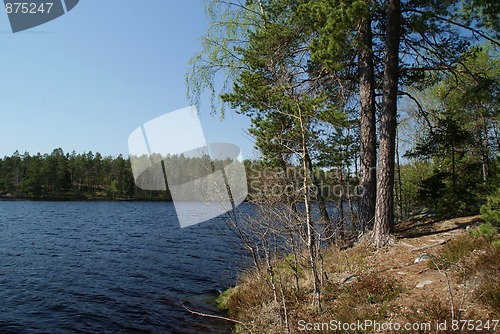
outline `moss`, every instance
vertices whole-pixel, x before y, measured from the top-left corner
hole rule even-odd
[[[224,311],[228,311],[229,309],[229,304],[228,306],[231,296],[235,293],[236,289],[237,288],[228,288],[228,289],[221,293],[220,294],[216,300],[217,305],[220,310]]]

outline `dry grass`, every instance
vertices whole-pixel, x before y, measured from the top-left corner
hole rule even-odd
[[[482,302],[490,307],[492,311],[492,315],[500,319],[500,248],[491,244],[487,248],[479,252],[477,252],[472,256],[471,263],[467,268],[470,273],[474,273],[478,276],[479,280],[478,286],[475,294]]]
[[[488,224],[482,224],[474,228],[470,229],[469,233],[461,236],[447,243],[435,256],[433,261],[429,262],[430,267],[441,270],[449,270],[454,283],[464,285],[468,284],[471,294],[491,310],[491,316],[500,317],[500,248],[496,245],[500,237],[497,229]]]
[[[323,291],[322,292],[323,308],[320,313],[312,306],[311,291],[311,280],[308,270],[301,277],[299,291],[290,285],[285,291],[285,299],[288,306],[287,313],[290,333],[298,333],[297,324],[300,319],[309,322],[328,322],[333,319],[343,322],[354,322],[360,319],[371,319],[380,321],[386,318],[394,307],[394,301],[403,289],[393,277],[371,271],[368,261],[372,249],[365,245],[360,245],[343,251],[333,248],[329,249],[324,255],[324,264],[325,270]],[[268,284],[268,278],[262,273],[255,273],[242,276],[237,287],[228,290],[219,297],[219,307],[229,310],[228,315],[241,321],[258,333],[285,333],[286,329],[283,324],[283,310],[279,301],[274,300]],[[245,332],[238,326],[233,332],[238,333]],[[281,270],[280,275],[287,275]],[[350,277],[349,281],[343,282]]]
[[[402,239],[389,248],[378,252],[363,243],[344,251],[331,246],[323,255],[322,310],[318,310],[312,306],[312,284],[309,271],[304,267],[299,280],[299,290],[295,286],[293,276],[285,261],[280,261],[273,272],[276,282],[283,283],[275,301],[271,288],[269,272],[249,272],[241,277],[236,288],[230,289],[220,297],[220,306],[229,309],[228,315],[243,322],[255,333],[303,333],[298,328],[299,319],[309,323],[328,323],[332,320],[349,323],[367,319],[383,322],[406,322],[449,321],[458,314],[467,319],[498,319],[500,315],[500,247],[494,246],[498,236],[473,235],[460,228],[452,233],[448,231],[416,238]],[[432,258],[429,262],[413,263],[418,254],[415,250],[451,237],[449,241],[432,248],[425,248]],[[420,289],[414,286],[421,280],[429,278],[434,282],[430,285]],[[241,327],[235,327],[234,333],[246,333]],[[453,314],[450,304],[450,294],[454,299]],[[327,329],[318,333],[330,333]]]

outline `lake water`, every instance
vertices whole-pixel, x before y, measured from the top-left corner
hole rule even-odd
[[[225,289],[233,283],[244,259],[223,235],[223,217],[180,230],[172,203],[136,202],[52,202],[0,201],[0,333],[230,333],[231,323],[191,315],[182,307],[181,302],[192,309],[209,313],[217,312],[213,302],[217,295],[216,291]]]

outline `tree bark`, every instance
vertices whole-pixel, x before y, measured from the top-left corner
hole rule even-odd
[[[380,138],[378,164],[377,183],[376,211],[373,238],[373,243],[378,247],[382,247],[386,245],[389,235],[393,231],[394,221],[394,188],[395,152],[397,105],[397,97],[399,73],[399,53],[401,22],[401,7],[400,0],[389,0],[388,4],[387,19],[386,23],[387,28],[385,44],[383,95],[382,112],[379,131]]]
[[[375,112],[376,108],[375,101],[375,92],[372,36],[371,21],[369,17],[362,20],[359,27],[360,43],[361,41],[358,67],[359,71],[360,107],[360,187],[362,191],[359,210],[359,219],[362,233],[366,227],[370,228],[373,224],[375,213],[376,187],[376,133]]]

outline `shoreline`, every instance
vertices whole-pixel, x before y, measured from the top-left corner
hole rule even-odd
[[[498,264],[492,265],[492,259],[497,259],[500,252],[500,235],[494,224],[487,225],[479,215],[448,219],[437,216],[429,217],[425,216],[406,220],[400,224],[391,243],[382,251],[378,251],[365,239],[346,249],[334,246],[326,248],[324,255],[325,282],[322,298],[323,308],[328,309],[330,313],[318,313],[311,305],[312,297],[310,293],[312,289],[311,276],[306,270],[293,270],[286,258],[278,258],[271,271],[255,268],[240,276],[236,284],[222,292],[217,299],[218,308],[236,322],[233,333],[247,333],[248,327],[254,332],[260,332],[266,328],[272,328],[273,332],[301,333],[306,329],[321,332],[336,331],[339,323],[349,324],[373,320],[380,324],[434,324],[454,319],[454,312],[460,312],[471,319],[496,319],[500,313],[496,299],[499,283],[497,274]],[[459,305],[450,306],[450,298],[463,296],[467,296],[467,309],[456,309]],[[272,287],[267,284],[274,277],[285,285],[276,287],[277,299],[273,299]],[[467,277],[477,276],[476,285],[465,284],[463,270],[467,270]],[[372,333],[380,332],[373,328],[365,328],[365,332]],[[295,271],[298,279],[295,287],[292,278]],[[459,267],[465,263],[470,263],[469,267]]]
[[[0,197],[0,201],[21,201],[44,202],[174,202],[170,199],[144,199],[122,198],[114,198],[116,199],[108,198],[103,198],[95,197],[97,198],[77,197],[56,197],[40,198],[24,197],[8,196],[2,195]]]

